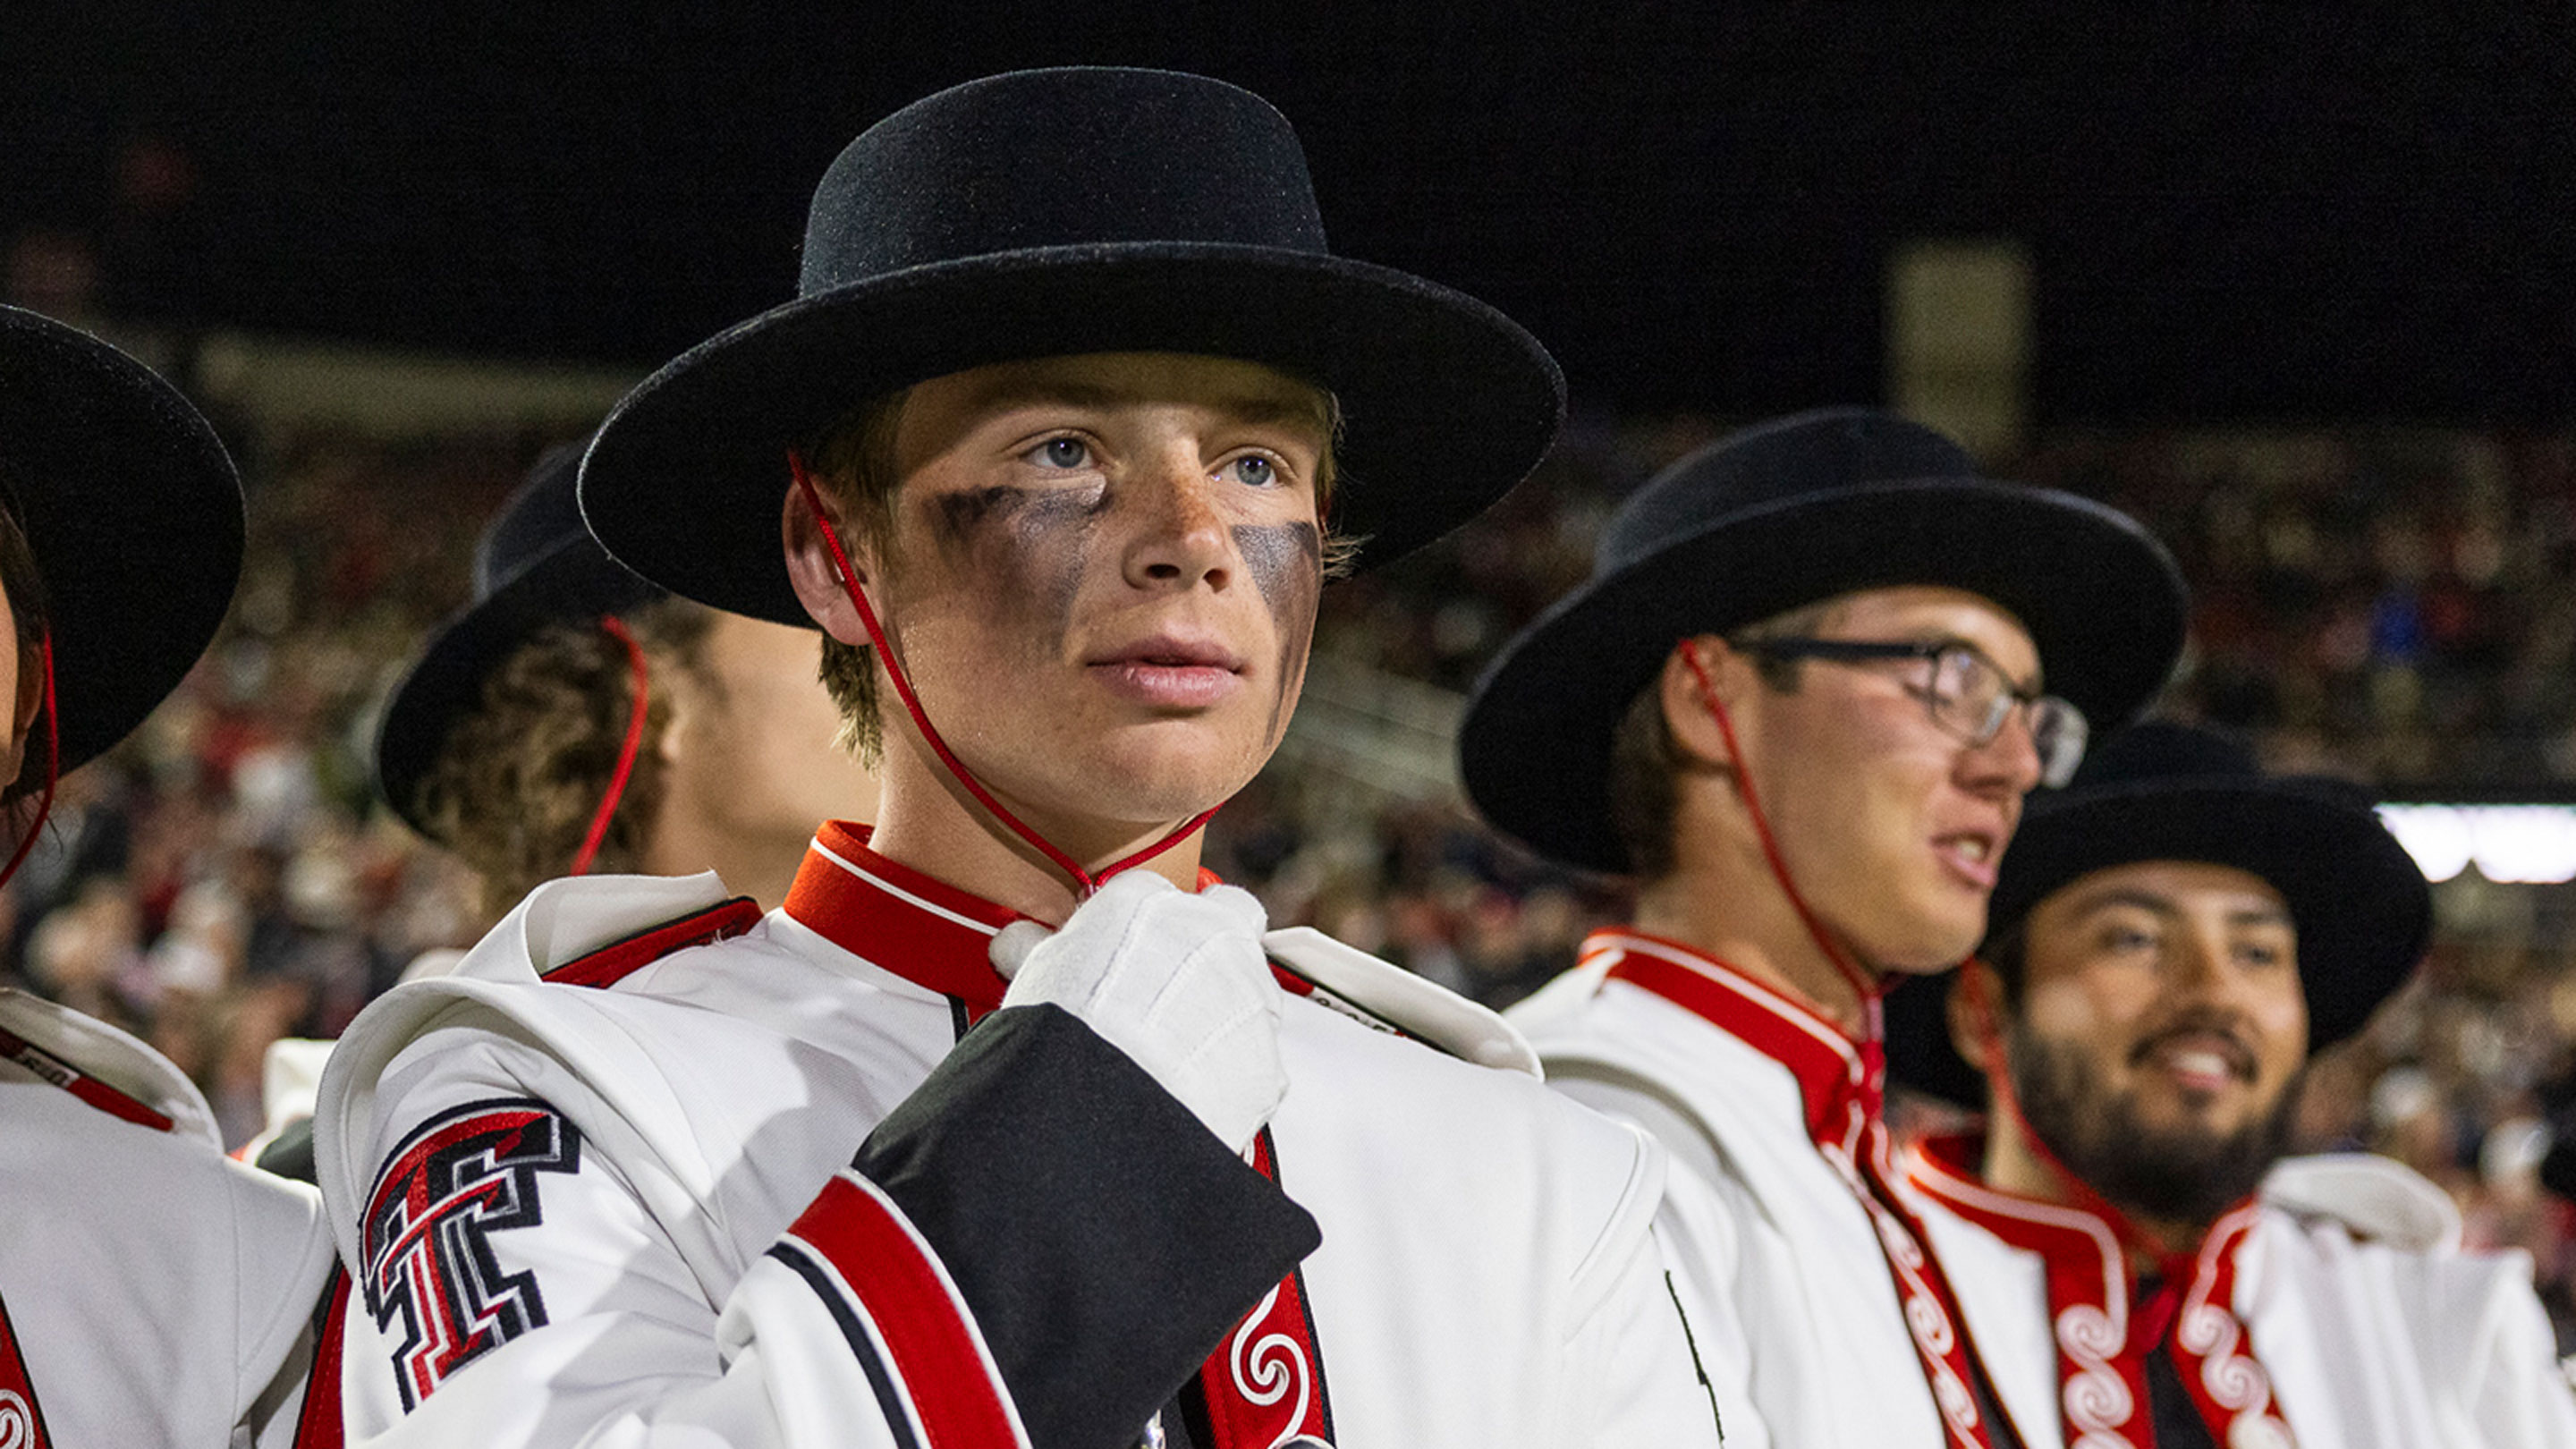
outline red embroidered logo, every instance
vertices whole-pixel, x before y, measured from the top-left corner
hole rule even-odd
[[[504,1274],[488,1242],[491,1233],[541,1222],[537,1172],[573,1173],[579,1166],[580,1134],[545,1102],[521,1099],[468,1104],[429,1120],[398,1148],[381,1176],[362,1223],[364,1304],[378,1327],[389,1331],[397,1315],[403,1320],[402,1338],[392,1360],[406,1411],[473,1359],[547,1321],[542,1297],[531,1272]]]

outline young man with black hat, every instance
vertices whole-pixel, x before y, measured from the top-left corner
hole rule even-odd
[[[1481,682],[1461,732],[1462,779],[1488,820],[1559,861],[1637,880],[1635,924],[1588,938],[1578,966],[1515,1011],[1560,1091],[1651,1129],[1674,1154],[1662,1219],[1701,1346],[1709,1354],[1731,1442],[1860,1447],[2005,1444],[1943,1276],[1893,1186],[1893,1158],[1882,1121],[1877,1000],[1890,981],[1955,965],[1981,936],[1996,861],[2013,835],[2024,791],[2073,767],[2089,721],[2122,719],[2159,687],[2182,642],[2182,586],[2166,553],[2127,517],[2074,497],[1986,480],[1947,438],[1882,413],[1846,408],[1760,425],[1681,461],[1648,483],[1610,523],[1592,578],[1509,645]]]
[[[580,879],[543,886],[446,980],[399,990],[353,1027],[327,1081],[318,1144],[340,1244],[356,1278],[344,1389],[362,1430],[409,1443],[503,1433],[522,1444],[716,1430],[738,1443],[1425,1445],[1715,1444],[1718,1431],[1650,1233],[1662,1159],[1647,1140],[1546,1093],[1519,1038],[1490,1014],[1312,932],[1270,932],[1250,895],[1200,878],[1198,828],[1270,755],[1294,705],[1327,565],[1393,556],[1465,519],[1533,466],[1562,414],[1555,367],[1525,332],[1470,298],[1326,252],[1294,133],[1256,96],[1197,76],[1070,69],[989,78],[919,101],[860,136],[825,176],[809,220],[801,297],[686,354],[620,404],[584,462],[583,507],[601,541],[645,578],[723,609],[824,628],[848,719],[882,729],[880,825],[823,827],[784,908],[763,918],[686,882]]]
[[[37,998],[0,988],[0,1443],[11,1449],[88,1449],[92,1446],[254,1444],[279,1449],[299,1439],[313,1318],[333,1256],[316,1194],[226,1159],[212,1112],[184,1072],[127,1033]],[[9,820],[6,880],[40,830],[57,775],[113,747],[181,682],[225,616],[240,565],[244,516],[234,469],[211,428],[171,386],[89,335],[21,310],[0,306],[0,701],[10,702],[0,739],[0,807]],[[318,1401],[315,1432],[327,1427],[329,1401]]]
[[[678,600],[612,560],[583,526],[574,488],[585,440],[549,450],[485,533],[475,553],[473,602],[433,634],[387,702],[374,753],[379,794],[408,825],[461,855],[483,880],[487,906],[496,917],[542,882],[562,875],[715,871],[731,890],[771,907],[782,902],[819,819],[872,819],[876,793],[869,773],[835,746],[840,716],[819,681],[815,632]]]
[[[594,873],[715,874],[729,889],[770,908],[783,902],[814,825],[823,818],[873,819],[874,778],[836,745],[840,718],[818,678],[814,632],[677,600],[614,562],[583,527],[574,489],[584,441],[550,448],[480,538],[473,563],[474,600],[431,635],[385,705],[373,756],[378,794],[398,817],[474,870],[487,923],[550,878]],[[247,1160],[302,1181],[313,1180],[309,1117],[332,1041],[288,1038],[269,1045],[263,1076],[266,1131],[242,1151]],[[439,947],[409,964],[405,980],[442,971],[462,953]]]
[[[1891,1070],[1900,1080],[1989,1108],[1985,1139],[1933,1139],[1908,1156],[1908,1175],[2005,1407],[2033,1449],[2184,1449],[2188,1446],[2562,1446],[2576,1443],[2576,1409],[2523,1255],[2460,1252],[2458,1215],[2442,1191],[2396,1163],[2360,1154],[2281,1160],[2310,1055],[2353,1034],[2407,978],[2428,936],[2430,893],[2420,871],[2363,800],[2340,782],[2264,777],[2244,750],[2209,732],[2153,722],[2132,728],[2096,754],[2068,790],[2035,800],[2003,865],[1984,949],[1954,980],[1914,982],[1890,1004]]]

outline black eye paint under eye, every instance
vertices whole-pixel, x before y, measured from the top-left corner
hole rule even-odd
[[[1235,545],[1274,619],[1281,641],[1278,679],[1269,729],[1272,740],[1277,740],[1290,696],[1289,682],[1301,673],[1311,643],[1321,584],[1321,543],[1319,527],[1309,521],[1280,525],[1238,525],[1230,529]]]
[[[1003,604],[1041,610],[1059,641],[1069,627],[1071,610],[1083,576],[1091,538],[1109,499],[1106,486],[1038,488],[999,485],[942,495],[931,501],[933,528],[945,551],[971,562],[972,571],[994,583],[994,597]]]

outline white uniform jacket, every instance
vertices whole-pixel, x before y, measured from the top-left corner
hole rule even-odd
[[[2259,1200],[2223,1217],[2199,1251],[2160,1272],[2162,1292],[2143,1292],[2112,1224],[2090,1211],[1999,1192],[1976,1180],[1977,1145],[1951,1138],[1924,1144],[1907,1156],[1908,1178],[2008,1412],[2032,1449],[2146,1449],[2156,1443],[2143,1363],[2157,1342],[2213,1443],[2239,1449],[2295,1444],[2304,1449],[2557,1449],[2576,1444],[2576,1397],[2558,1368],[2550,1326],[2534,1293],[2526,1254],[2468,1254],[2457,1247],[2457,1220],[2438,1190],[2396,1163],[2374,1158],[2292,1159],[2274,1172]],[[2432,1201],[2432,1213],[2368,1211],[2412,1194]]]
[[[286,1446],[297,1441],[300,1425],[315,1319],[334,1260],[317,1193],[227,1159],[206,1102],[175,1065],[125,1033],[43,1000],[0,988],[0,1445],[12,1449],[127,1449],[131,1446]]]
[[[1765,1444],[1800,1449],[1917,1449],[1993,1443],[1990,1400],[1935,1264],[1924,1260],[1918,1234],[1860,1174],[1895,1175],[1877,1113],[1876,1060],[1825,1019],[1692,948],[1632,931],[1611,929],[1588,938],[1578,966],[1508,1013],[1537,1049],[1557,1090],[1653,1132],[1673,1156],[1661,1225],[1718,1398],[1730,1445]]]
[[[1107,1043],[1054,1007],[1007,1009],[986,951],[1008,912],[873,855],[856,827],[825,826],[784,908],[719,923],[725,940],[675,949],[674,936],[705,936],[710,914],[601,952],[600,945],[716,904],[714,879],[589,878],[542,886],[447,979],[398,989],[351,1027],[325,1081],[315,1143],[335,1228],[355,1276],[343,1384],[354,1435],[405,1444],[727,1443],[1132,1445],[1157,1415],[1169,1443],[1269,1446],[1301,1433],[1347,1448],[1716,1444],[1714,1415],[1651,1231],[1663,1162],[1650,1141],[1547,1094],[1521,1042],[1491,1014],[1312,932],[1273,932],[1272,951],[1332,990],[1285,1002],[1281,1047],[1291,1089],[1247,1166]],[[1110,1059],[1149,1090],[1122,1094],[1042,1053],[1007,1055],[1034,1020]],[[1462,1062],[1357,1019],[1364,1007],[1506,1069]],[[1004,1436],[928,1423],[970,1401],[1008,1428]],[[426,1172],[470,1138],[475,1191],[459,1209],[456,1173]],[[959,1346],[944,1359],[890,1341],[922,1321]]]

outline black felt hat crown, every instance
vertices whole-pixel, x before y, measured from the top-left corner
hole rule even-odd
[[[850,143],[818,186],[809,215],[798,298],[695,347],[636,388],[609,417],[583,466],[582,503],[597,537],[640,574],[708,604],[785,623],[808,622],[786,579],[777,532],[787,456],[869,399],[932,378],[1000,362],[1083,353],[1162,350],[1268,364],[1333,391],[1343,414],[1336,527],[1363,539],[1362,560],[1381,563],[1462,523],[1534,468],[1563,418],[1563,381],[1541,345],[1489,306],[1419,278],[1330,253],[1300,147],[1285,118],[1254,94],[1205,77],[1146,70],[1075,68],[1003,74],[943,91],[896,112]]]
[[[84,332],[21,309],[0,305],[0,475],[9,481],[8,507],[25,531],[49,597],[61,767],[67,770],[114,746],[175,688],[199,658],[229,609],[245,543],[243,503],[235,468],[209,423],[171,386],[140,363]]]
[[[2403,985],[2424,952],[2431,925],[2430,887],[2412,858],[2380,822],[2365,791],[2347,782],[2316,777],[2268,777],[2244,746],[2212,730],[2146,720],[2101,744],[2065,789],[2034,795],[2003,857],[1989,909],[1988,941],[2015,931],[2041,901],[2093,872],[2124,864],[2166,860],[2214,863],[2244,870],[2279,890],[2293,916],[2312,1052],[2358,1032],[2378,1005]],[[1952,976],[1905,982],[1887,998],[1887,1046],[1891,1078],[1960,1101],[1982,1101],[1983,1084],[1952,1048],[1942,1007]]]
[[[377,736],[376,771],[379,794],[399,816],[425,835],[438,836],[419,810],[420,783],[435,766],[455,723],[481,706],[486,682],[511,655],[551,623],[587,628],[665,595],[610,557],[584,528],[574,489],[584,443],[550,448],[479,540],[474,561],[474,600],[436,631],[389,699]]]
[[[1873,409],[1818,410],[1756,426],[1688,456],[1647,482],[1606,528],[1592,576],[1509,644],[1479,681],[1460,735],[1461,772],[1468,793],[1490,821],[1557,860],[1605,872],[1625,871],[1628,855],[1611,822],[1607,784],[1612,737],[1621,718],[1682,636],[1728,631],[1813,602],[1876,586],[1945,585],[1987,598],[2016,616],[2037,644],[2048,690],[2077,705],[2098,731],[2127,719],[2161,687],[2181,649],[2186,598],[2179,572],[2165,549],[2127,515],[2070,494],[1986,479],[1958,445],[1931,429]]]

